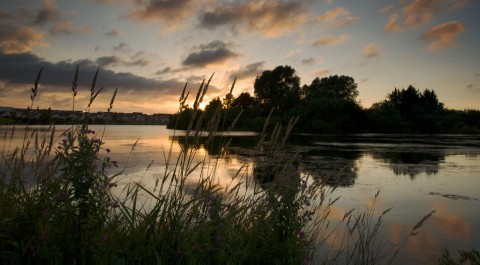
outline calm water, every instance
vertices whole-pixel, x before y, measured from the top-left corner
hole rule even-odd
[[[441,254],[441,249],[447,248],[454,252],[458,249],[480,248],[480,135],[395,135],[364,134],[343,136],[329,135],[296,135],[290,139],[290,151],[299,155],[298,171],[316,178],[320,178],[332,183],[339,182],[341,186],[334,192],[342,198],[335,203],[331,215],[331,219],[341,219],[346,212],[353,208],[363,210],[371,206],[376,192],[381,191],[375,207],[380,212],[391,207],[394,209],[386,216],[383,237],[394,244],[399,244],[417,222],[430,211],[436,210],[435,214],[422,227],[419,234],[409,239],[394,264],[435,264]],[[162,126],[110,126],[105,129],[104,141],[106,147],[112,150],[110,154],[113,160],[118,160],[121,167],[125,166],[125,173],[121,178],[121,183],[125,184],[133,180],[153,186],[156,180],[161,178],[165,171],[165,153],[171,148],[173,153],[179,153],[183,138]],[[232,177],[243,164],[255,162],[255,157],[250,156],[258,138],[254,132],[238,132],[230,135],[232,139],[230,151],[226,158],[220,160],[218,170],[219,181],[226,185],[232,182]],[[209,150],[200,149],[198,153],[200,157],[219,154],[220,149],[214,147]],[[100,132],[104,130],[103,126],[91,126]],[[24,135],[20,131],[13,137],[19,139]],[[132,153],[132,145],[138,138],[138,142]],[[0,126],[1,135],[8,127]],[[58,131],[69,127],[57,126]]]

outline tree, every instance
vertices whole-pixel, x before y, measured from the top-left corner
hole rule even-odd
[[[206,122],[210,121],[213,117],[214,116],[217,109],[222,109],[222,102],[219,97],[215,97],[206,105],[205,110],[205,120]]]
[[[232,106],[233,107],[237,107],[237,106],[243,109],[246,109],[251,108],[255,100],[248,92],[242,92],[238,97],[233,99]]]
[[[425,89],[422,94],[420,98],[420,102],[422,106],[429,110],[434,111],[444,110],[443,109],[443,103],[440,103],[434,90]]]
[[[313,80],[310,86],[304,86],[304,94],[307,101],[315,97],[332,98],[348,101],[355,101],[359,93],[357,89],[357,85],[355,81],[352,77],[343,75],[342,76],[335,75],[326,77],[319,79],[318,77]]]
[[[272,108],[279,111],[281,114],[285,114],[289,110],[295,107],[300,101],[300,78],[296,75],[296,71],[290,66],[279,66],[272,70],[267,70],[262,73],[261,76],[257,77],[254,84],[254,94],[258,102],[263,106],[265,111],[269,112]]]
[[[436,94],[433,90],[425,89],[422,93],[411,85],[406,89],[400,89],[395,88],[392,92],[388,94],[385,101],[373,107],[369,110],[370,123],[374,130],[382,132],[392,132],[394,127],[396,132],[403,132],[410,133],[414,132],[427,133],[437,133],[441,131],[442,127],[442,117],[444,113],[443,103],[439,102]]]
[[[41,110],[40,117],[40,124],[51,124],[52,122],[52,111],[50,107],[49,106],[48,110]]]
[[[315,132],[337,132],[348,133],[361,131],[365,119],[363,110],[356,100],[357,95],[358,97],[357,85],[352,77],[346,76],[338,76],[336,75],[323,78],[315,78],[309,86],[303,86],[303,99],[304,103],[301,110],[301,123],[304,130]]]

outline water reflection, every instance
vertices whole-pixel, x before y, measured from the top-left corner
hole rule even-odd
[[[352,208],[363,209],[372,205],[368,200],[379,189],[383,191],[377,204],[382,210],[393,206],[392,217],[388,219],[385,234],[392,243],[399,243],[410,232],[412,227],[423,215],[432,210],[437,211],[424,227],[419,235],[411,239],[400,256],[397,264],[409,264],[413,259],[418,263],[428,264],[436,263],[442,248],[448,247],[454,252],[460,248],[467,249],[480,245],[480,221],[477,216],[480,211],[480,200],[453,200],[446,196],[439,196],[453,194],[463,197],[480,198],[480,136],[475,135],[310,135],[298,135],[291,138],[285,157],[290,158],[296,155],[298,159],[292,168],[299,174],[304,174],[333,186],[341,186],[335,192],[342,198],[335,207],[339,210],[331,214],[333,218],[341,218],[346,211]],[[112,158],[119,161],[120,167],[127,166],[121,183],[126,185],[133,180],[153,187],[157,179],[162,179],[166,171],[166,153],[172,151],[172,161],[183,150],[187,150],[188,144],[180,132],[175,133],[162,126],[108,126],[105,130],[104,142],[111,151]],[[224,155],[215,167],[221,186],[236,185],[233,175],[238,174],[239,168],[246,164],[245,174],[254,176],[256,183],[265,184],[275,178],[265,153],[254,151],[259,137],[253,133],[237,133],[232,135],[219,137],[209,141],[207,137],[200,138],[198,153],[199,157],[193,164],[204,158],[214,158],[221,154]],[[24,132],[18,127],[11,140],[3,142],[2,148],[7,149],[21,143]],[[139,142],[132,153],[131,146],[139,138]],[[0,126],[0,133],[5,134],[6,127]],[[228,150],[222,147],[230,140]],[[105,128],[101,126],[95,129],[101,132]],[[62,128],[58,126],[59,136]],[[330,242],[333,248],[336,242]],[[56,137],[55,142],[62,140]]]
[[[291,141],[302,154],[305,172],[324,179],[330,179],[332,184],[335,175],[340,181],[338,185],[347,186],[355,185],[356,173],[356,165],[358,160],[365,156],[369,156],[381,163],[388,165],[395,175],[406,175],[412,179],[416,178],[419,174],[436,175],[447,155],[462,154],[474,158],[479,157],[480,141],[479,136],[468,135],[385,135],[368,134],[364,135],[295,135]]]
[[[381,161],[388,164],[390,168],[391,168],[395,175],[408,175],[413,180],[418,174],[425,173],[428,175],[434,175],[438,173],[440,164],[445,160],[445,154],[438,152],[431,152],[427,153],[419,152],[394,152],[389,151],[385,152],[372,152],[371,154],[373,158]]]

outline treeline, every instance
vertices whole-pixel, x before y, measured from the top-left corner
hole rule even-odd
[[[315,133],[480,133],[480,110],[448,110],[438,99],[434,90],[427,89],[421,91],[412,86],[405,89],[395,89],[387,95],[385,100],[374,104],[369,108],[363,108],[357,99],[359,94],[355,80],[351,77],[343,75],[334,75],[322,78],[315,78],[310,85],[300,85],[300,79],[293,68],[289,66],[279,66],[272,70],[267,70],[257,77],[254,84],[254,96],[243,92],[235,98],[231,93],[222,98],[213,98],[203,110],[198,110],[197,117],[203,117],[198,125],[206,129],[209,121],[219,110],[222,114],[219,125],[219,129],[226,129],[242,111],[242,113],[235,126],[235,130],[251,130],[258,131],[262,130],[266,118],[272,109],[274,111],[269,124],[286,123],[293,117],[298,117],[299,121],[296,126],[296,131]],[[171,116],[168,128],[186,129],[195,110],[188,105],[183,107],[179,112]]]

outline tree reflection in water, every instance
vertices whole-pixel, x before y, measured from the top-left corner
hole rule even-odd
[[[445,160],[445,154],[438,152],[373,152],[372,157],[377,160],[387,163],[393,171],[395,175],[408,175],[411,179],[415,179],[418,174],[424,173],[428,175],[434,175],[438,173],[440,164]]]

